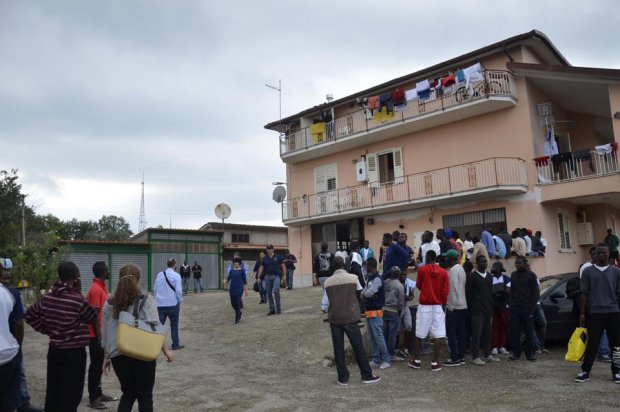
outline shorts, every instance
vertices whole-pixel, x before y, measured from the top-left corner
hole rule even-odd
[[[430,333],[431,337],[436,339],[438,338],[446,338],[445,315],[441,305],[424,305],[420,304],[417,309],[415,333],[418,338],[423,339],[427,337]]]

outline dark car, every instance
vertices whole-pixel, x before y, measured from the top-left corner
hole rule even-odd
[[[546,339],[567,342],[578,325],[579,311],[578,303],[580,286],[578,273],[566,273],[564,274],[547,276],[540,279],[540,292],[543,309],[547,320],[547,328]]]

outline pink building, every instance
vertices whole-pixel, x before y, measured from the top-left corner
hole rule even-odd
[[[474,234],[485,228],[514,230],[518,226],[541,232],[548,243],[546,257],[530,258],[533,270],[540,276],[575,271],[588,257],[588,247],[603,240],[609,227],[616,233],[620,216],[620,172],[616,143],[620,134],[620,70],[573,67],[542,32],[533,31],[501,41],[425,69],[314,107],[264,126],[280,133],[280,155],[287,168],[288,199],[283,204],[283,222],[289,229],[289,249],[297,256],[300,280],[309,285],[313,258],[323,240],[329,243],[331,251],[353,239],[368,240],[377,253],[383,233],[399,230],[409,234],[409,244],[417,250],[421,232],[443,227]],[[504,262],[510,268],[514,259]]]

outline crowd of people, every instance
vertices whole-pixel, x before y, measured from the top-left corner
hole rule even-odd
[[[358,241],[350,241],[350,251],[340,250],[332,255],[325,242],[314,259],[313,284],[324,288],[321,309],[327,312],[331,328],[339,384],[347,385],[349,373],[343,360],[343,333],[347,334],[355,352],[363,383],[377,382],[380,378],[368,371],[373,368],[388,369],[394,362],[405,361],[413,370],[422,368],[421,353],[424,341],[432,340],[433,348],[430,369],[434,371],[466,364],[465,353],[471,353],[471,364],[479,366],[500,361],[499,355],[505,355],[510,362],[520,360],[523,350],[522,337],[525,336],[525,359],[535,363],[538,354],[545,353],[546,320],[541,303],[538,276],[530,270],[527,256],[544,256],[546,244],[539,231],[533,235],[526,229],[515,229],[510,236],[504,231],[495,236],[490,229],[472,236],[467,232],[463,242],[455,231],[440,229],[435,233],[425,231],[417,254],[407,244],[407,234],[397,232],[384,234],[378,260],[367,241],[360,249]],[[620,270],[617,266],[617,240],[608,236],[604,242],[591,249],[592,261],[584,266],[579,294],[580,324],[588,324],[591,336],[580,374],[575,379],[575,383],[588,381],[593,361],[598,354],[600,360],[611,362],[612,381],[620,384],[620,309],[617,301],[620,297]],[[365,318],[371,350],[370,362],[361,352],[364,348],[358,341],[360,318]],[[515,256],[515,270],[508,276],[501,260],[491,260],[509,255]],[[442,346],[447,339],[449,357],[442,362],[439,358]],[[416,281],[407,277],[407,271],[413,265],[417,273]],[[601,351],[611,352],[611,356],[601,355]],[[339,272],[338,281],[331,279]]]

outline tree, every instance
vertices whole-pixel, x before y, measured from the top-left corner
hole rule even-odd
[[[122,217],[111,215],[107,216],[103,215],[97,223],[97,231],[98,239],[103,240],[127,240],[134,234],[130,229],[129,223]]]
[[[20,241],[21,215],[25,197],[21,192],[21,186],[18,182],[17,170],[13,169],[10,171],[0,170],[0,253],[8,254]]]

